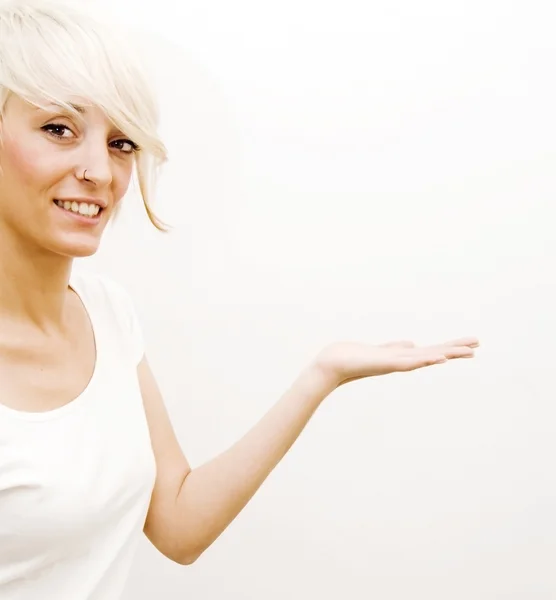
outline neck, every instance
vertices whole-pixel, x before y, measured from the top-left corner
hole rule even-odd
[[[65,310],[68,297],[68,288],[73,259],[40,249],[29,246],[28,242],[22,243],[10,236],[8,232],[0,231],[1,236],[0,243],[0,317],[33,325],[43,331],[60,330],[63,326]]]

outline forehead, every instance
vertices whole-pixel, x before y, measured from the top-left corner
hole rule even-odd
[[[15,94],[10,94],[7,100],[4,109],[4,113],[9,109],[14,110],[35,112],[40,111],[53,112],[68,111],[68,108],[80,114],[84,114],[94,108],[93,103],[80,99],[73,98],[69,101],[59,102],[37,98],[29,99],[23,98]],[[67,102],[65,107],[64,102]]]
[[[109,134],[123,134],[124,130],[111,119],[102,108],[85,99],[74,98],[67,103],[41,99],[29,101],[14,95],[7,101],[0,117],[0,124],[3,120],[7,130],[16,127],[26,127],[25,123],[31,123],[36,120],[42,123],[57,117],[69,118],[81,127],[94,128],[101,128]],[[0,137],[2,132],[0,126]]]
[[[23,117],[44,116],[48,117],[58,115],[76,117],[81,120],[93,121],[106,124],[115,125],[102,108],[85,99],[77,98],[73,98],[69,100],[60,101],[40,99],[24,99],[13,94],[8,100],[3,111],[6,116],[9,114]]]
[[[30,102],[35,110],[42,110],[47,112],[74,111],[81,115],[97,111],[98,112],[103,112],[91,102],[85,99],[72,97],[63,101],[45,100]]]

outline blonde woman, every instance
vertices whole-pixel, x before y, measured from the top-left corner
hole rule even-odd
[[[333,343],[316,356],[267,415],[231,448],[204,466],[191,469],[178,444],[145,354],[141,331],[130,298],[118,284],[102,276],[78,275],[71,269],[75,258],[93,255],[99,246],[104,228],[114,215],[134,173],[138,178],[147,214],[156,228],[164,229],[151,209],[150,198],[157,166],[166,159],[165,148],[157,133],[157,109],[148,82],[119,37],[84,13],[45,1],[23,0],[0,4],[0,599],[5,600],[114,600],[120,598],[138,539],[143,531],[164,556],[183,565],[193,563],[235,518],[298,437],[318,406],[339,386],[352,380],[412,370],[473,355],[478,342],[472,337],[424,348],[405,342],[375,346],[353,343]]]

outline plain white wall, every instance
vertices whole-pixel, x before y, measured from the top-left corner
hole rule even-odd
[[[183,569],[162,558],[145,540],[132,571],[126,599],[262,600],[304,599],[549,600],[556,598],[556,470],[556,409],[554,405],[555,303],[553,208],[556,185],[556,107],[554,15],[548,2],[493,0],[358,2],[203,0],[145,2],[93,0],[96,7],[153,33],[143,46],[154,64],[164,117],[162,129],[172,156],[159,186],[158,212],[176,227],[167,237],[150,228],[136,195],[131,194],[121,219],[108,233],[100,254],[83,264],[116,277],[133,293],[144,325],[149,354],[183,448],[194,467],[228,447],[274,403],[304,365],[324,344],[341,338],[377,342],[408,337],[425,344],[467,334],[480,336],[483,346],[477,359],[415,373],[353,383],[330,396],[291,452],[236,521],[194,566]]]

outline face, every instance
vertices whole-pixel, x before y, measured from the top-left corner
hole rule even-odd
[[[68,257],[90,256],[96,252],[104,229],[115,209],[127,190],[131,179],[137,146],[119,131],[100,109],[75,102],[81,108],[78,118],[53,105],[51,110],[39,109],[12,94],[6,105],[4,115],[0,123],[0,234],[10,233],[40,250]]]

